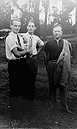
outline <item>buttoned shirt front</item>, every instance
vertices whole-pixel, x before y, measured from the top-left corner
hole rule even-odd
[[[12,52],[12,51],[15,47],[19,47],[18,39],[17,38],[17,34],[13,33],[15,32],[10,32],[6,39],[5,46],[6,54],[6,58],[10,60],[17,59]],[[20,35],[19,37],[21,45],[21,48],[24,49],[24,46],[23,39]]]
[[[37,50],[36,45],[38,44],[39,47],[44,45],[44,42],[37,36],[33,34],[34,35],[30,35],[28,32],[23,34],[23,38],[24,38],[26,42],[26,46],[29,51],[29,47],[31,39],[32,39],[32,55],[36,55],[37,54]]]
[[[59,44],[59,40],[60,42],[61,38],[58,39],[54,38],[54,40],[56,40],[58,46]]]

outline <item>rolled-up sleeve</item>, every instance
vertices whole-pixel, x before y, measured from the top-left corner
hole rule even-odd
[[[39,46],[43,46],[44,44],[44,43],[38,36],[38,44]]]
[[[13,39],[9,39],[11,40],[7,40],[7,43],[10,50],[11,51],[16,47],[17,47],[16,41]]]

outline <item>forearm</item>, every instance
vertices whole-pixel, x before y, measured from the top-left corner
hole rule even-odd
[[[17,57],[17,58],[25,56],[27,53],[24,49],[23,51],[18,51],[16,55]]]
[[[12,50],[12,52],[16,58],[22,57],[26,55],[28,53],[27,50],[18,51],[16,47],[15,49]]]

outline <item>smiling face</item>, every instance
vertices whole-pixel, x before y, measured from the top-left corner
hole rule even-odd
[[[28,31],[28,33],[33,34],[36,29],[35,24],[33,22],[29,22],[27,27]]]
[[[14,33],[18,33],[20,31],[21,23],[20,21],[15,20],[13,21],[12,22],[10,26],[12,30]]]
[[[61,37],[62,33],[62,28],[59,26],[57,26],[53,28],[53,34],[55,38],[57,38]]]

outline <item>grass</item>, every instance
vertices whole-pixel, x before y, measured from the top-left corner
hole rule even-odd
[[[49,91],[48,84],[48,79],[43,57],[42,52],[39,53],[38,58],[39,69],[38,70],[37,79],[35,85],[36,91],[36,95],[35,104],[29,103],[28,101],[21,99],[23,98],[19,98],[16,100],[20,103],[17,106],[18,114],[19,112],[18,118],[14,118],[10,119],[9,116],[9,108],[7,107],[8,105],[9,99],[8,94],[9,88],[8,81],[7,62],[6,58],[5,57],[5,51],[4,42],[0,42],[0,127],[5,128],[24,128],[28,129],[26,128],[36,129],[34,128],[41,129],[76,129],[77,127],[77,56],[76,58],[77,54],[76,38],[72,39],[72,38],[70,39],[71,43],[76,47],[73,47],[73,54],[71,72],[71,77],[70,84],[68,84],[68,92],[67,96],[68,100],[68,105],[70,109],[73,113],[72,114],[62,113],[59,104],[59,96],[57,96],[57,107],[56,109],[52,109],[52,105],[49,104],[48,95],[48,89]],[[76,40],[75,41],[75,42],[72,41]],[[12,113],[15,114],[15,112]],[[58,94],[58,91],[57,92]]]

